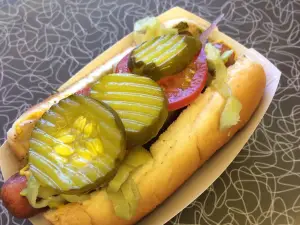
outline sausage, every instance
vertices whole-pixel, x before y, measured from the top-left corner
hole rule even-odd
[[[230,50],[232,49],[229,46],[222,42],[217,42],[219,43],[214,43],[214,46],[219,49],[221,54],[223,54],[225,51]],[[225,65],[227,66],[225,67],[228,67],[234,64],[235,62],[235,53],[233,53],[229,58]]]
[[[21,196],[20,193],[25,187],[26,189],[27,182],[27,178],[24,176],[22,176],[18,173],[16,173],[6,181],[3,185],[1,189],[1,198],[3,202],[3,204],[9,211],[12,215],[18,218],[28,218],[33,216],[45,210],[46,209],[36,209],[31,206],[28,201],[26,197]]]

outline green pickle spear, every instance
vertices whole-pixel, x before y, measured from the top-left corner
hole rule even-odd
[[[181,35],[163,35],[143,43],[135,48],[132,52],[128,64],[129,68],[132,73],[142,75],[148,76],[156,81],[160,79],[165,76],[175,74],[183,70],[193,59],[200,50],[201,48],[201,42],[193,36]]]
[[[135,146],[144,144],[157,135],[164,123],[168,115],[167,106],[167,101],[165,98],[163,91],[156,82],[149,78],[132,74],[111,74],[104,76],[96,83],[91,88],[90,97],[104,102],[116,111],[123,122],[126,132],[128,149]]]
[[[106,104],[86,96],[77,95],[73,95],[62,100],[47,111],[37,123],[32,133],[30,141],[29,160],[29,168],[31,173],[42,187],[47,187],[62,193],[79,193],[88,191],[107,184],[115,173],[125,155],[126,148],[125,132],[124,127],[118,115]]]

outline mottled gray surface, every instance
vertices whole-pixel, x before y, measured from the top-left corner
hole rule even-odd
[[[210,21],[221,13],[225,13],[225,18],[220,24],[221,30],[248,47],[253,47],[270,59],[283,73],[277,93],[265,117],[250,140],[231,165],[211,187],[177,216],[167,224],[241,224],[246,225],[255,224],[259,225],[276,224],[300,224],[300,90],[299,68],[300,62],[299,48],[300,44],[300,0],[255,0],[251,1],[235,0],[230,1],[220,0],[171,0],[167,1],[151,0],[133,0],[129,1],[105,0],[43,0],[0,0],[0,123],[3,127],[0,131],[1,143],[5,138],[5,133],[17,117],[29,107],[45,98],[78,70],[126,34],[132,31],[134,21],[147,15],[157,15],[174,6],[180,6]],[[6,209],[0,204],[0,224],[31,224],[27,221],[18,220],[10,216]]]

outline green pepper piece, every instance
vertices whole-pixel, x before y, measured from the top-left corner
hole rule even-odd
[[[115,192],[110,192],[108,191],[107,193],[108,197],[111,201],[116,215],[121,218],[128,220],[132,217],[132,214],[130,206],[126,199],[121,191]]]
[[[118,170],[117,173],[113,179],[109,182],[107,190],[113,192],[117,192],[130,175],[130,173],[140,166],[141,166],[151,160],[152,158],[151,154],[144,148],[141,145],[130,150],[129,153],[124,160]]]
[[[140,198],[140,193],[138,187],[132,178],[133,177],[129,177],[123,185],[122,184],[121,190],[123,194],[124,197],[128,203],[130,208],[130,212],[131,216],[134,216],[136,212]]]
[[[134,167],[124,164],[122,164],[119,168],[117,173],[115,177],[110,182],[108,186],[107,190],[113,192],[117,192],[120,188],[122,184],[126,181],[130,174],[134,169]]]

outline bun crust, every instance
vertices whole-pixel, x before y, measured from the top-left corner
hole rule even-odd
[[[138,186],[141,196],[139,203],[138,210],[134,218],[129,221],[118,218],[115,214],[111,203],[104,190],[93,193],[90,199],[82,203],[68,204],[58,209],[49,211],[44,214],[46,219],[55,225],[91,225],[95,224],[100,225],[109,225],[113,224],[124,225],[133,224],[150,212],[174,192],[181,185],[207,160],[219,149],[230,140],[233,135],[246,124],[257,107],[263,95],[266,83],[266,79],[264,71],[261,65],[255,63],[244,57],[237,59],[236,63],[227,69],[230,78],[229,83],[234,96],[238,98],[242,104],[242,110],[240,114],[240,120],[238,124],[222,132],[219,129],[219,121],[221,113],[225,104],[225,99],[216,91],[208,87],[191,105],[190,104],[150,148],[153,159],[134,173],[133,177]]]

